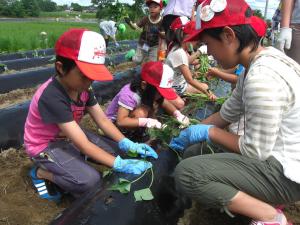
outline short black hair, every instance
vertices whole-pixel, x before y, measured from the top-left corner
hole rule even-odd
[[[141,97],[141,102],[142,104],[147,106],[151,109],[153,109],[153,105],[155,101],[155,98],[157,91],[156,87],[148,83],[147,83],[145,88],[144,91],[141,87],[141,84],[142,80],[140,76],[138,78],[133,80],[130,85],[130,87],[131,91],[132,91],[139,94]],[[157,103],[162,103],[162,101]]]
[[[246,24],[242,25],[230,26],[230,27],[234,32],[238,39],[240,43],[240,45],[237,51],[239,53],[245,48],[251,45],[252,45],[252,47],[251,52],[255,51],[258,47],[261,41],[261,37],[259,37],[253,28],[249,24]],[[214,28],[208,29],[203,31],[203,34],[206,34],[218,40],[221,40],[221,34],[223,31],[224,27],[220,27],[222,28]]]
[[[58,62],[58,61],[62,63],[62,67],[63,71],[65,74],[69,73],[69,71],[71,71],[76,65],[75,61],[71,59],[58,55],[56,55],[56,62]],[[56,75],[60,76],[64,76],[63,75],[62,73],[61,75],[55,66],[56,71]]]

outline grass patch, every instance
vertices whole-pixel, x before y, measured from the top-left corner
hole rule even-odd
[[[31,21],[29,22],[0,22],[0,53],[8,53],[13,52],[30,50],[48,48],[53,48],[57,39],[62,33],[71,28],[86,28],[93,31],[99,32],[99,28],[98,23],[92,23],[70,22],[49,22]],[[117,34],[117,40],[128,40],[137,39],[139,36],[139,32],[133,31],[132,29],[128,28],[124,34]],[[39,34],[43,31],[46,32],[47,36],[42,36]]]

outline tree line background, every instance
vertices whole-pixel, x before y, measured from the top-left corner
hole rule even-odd
[[[121,19],[125,16],[129,16],[133,20],[142,16],[143,14],[143,8],[144,0],[136,0],[134,4],[132,5],[121,3],[117,0],[91,0],[91,6],[82,6],[76,3],[72,3],[71,6],[65,5],[58,5],[54,2],[50,0],[0,0],[0,16],[5,17],[39,17],[42,12],[54,12],[61,11],[70,10],[77,12],[91,12],[95,13],[95,18],[102,19],[112,19],[117,21]]]

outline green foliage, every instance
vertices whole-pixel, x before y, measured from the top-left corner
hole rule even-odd
[[[117,191],[118,191],[123,194],[126,194],[130,192],[132,182],[128,180],[121,178],[119,178],[119,182],[118,183],[113,185],[109,188],[108,189],[108,190]]]
[[[54,2],[50,0],[38,0],[38,4],[40,9],[41,9],[41,11],[49,12],[53,12],[57,10],[58,8],[57,9],[57,4]]]
[[[198,77],[196,78],[201,82],[208,82],[207,78],[206,77],[206,73],[207,73],[210,66],[209,63],[208,55],[206,54],[202,54],[199,56],[199,60],[200,66],[197,72],[199,73]]]
[[[148,128],[147,131],[150,137],[150,139],[153,139],[160,140],[163,146],[168,146],[172,138],[178,136],[180,132],[185,126],[178,121],[174,117],[168,116],[163,116],[165,117],[160,117],[159,120],[163,124],[163,128],[162,129],[154,128]],[[196,124],[200,122],[197,120],[192,120],[194,119],[190,120],[191,124]]]
[[[137,191],[134,192],[135,201],[144,201],[142,200],[146,201],[153,200],[154,198],[154,197],[150,189],[151,188],[144,188],[146,189],[141,189]]]
[[[200,94],[194,94],[186,93],[185,95],[187,102],[188,100],[188,105],[184,108],[183,113],[188,114],[195,114],[195,112],[199,109],[204,108],[207,102],[211,102],[211,101],[207,95],[199,93]],[[219,97],[214,102],[216,106],[220,106],[225,102],[228,97]]]
[[[264,19],[264,17],[261,11],[262,10],[256,9],[255,9],[253,13],[253,15],[254,15],[263,19]]]
[[[74,11],[81,12],[83,9],[83,7],[77,3],[71,3],[71,9],[72,7]]]
[[[25,14],[28,16],[34,17],[38,17],[40,12],[40,10],[39,6],[37,2],[37,0],[21,0],[21,2],[23,5],[25,10]]]
[[[148,170],[146,170],[143,174],[136,179],[132,181],[127,180],[122,178],[119,178],[119,182],[118,183],[111,186],[108,190],[118,191],[123,194],[126,194],[130,192],[131,186],[131,185],[139,180],[143,177],[144,177]],[[154,199],[154,198],[150,189],[153,183],[154,177],[153,169],[152,168],[150,169],[151,173],[151,180],[150,185],[146,188],[138,190],[137,189],[134,193],[135,201],[144,201],[142,200],[148,201]]]

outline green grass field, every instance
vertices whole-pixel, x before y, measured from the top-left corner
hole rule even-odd
[[[62,33],[70,28],[76,27],[79,28],[86,28],[94,31],[99,32],[98,23],[90,23],[68,22],[0,22],[0,53],[5,53],[46,48],[52,48],[54,45],[57,39]],[[117,34],[117,40],[125,40],[138,39],[139,33],[128,28],[124,34]],[[43,39],[40,33],[43,31],[47,33],[47,37]]]

